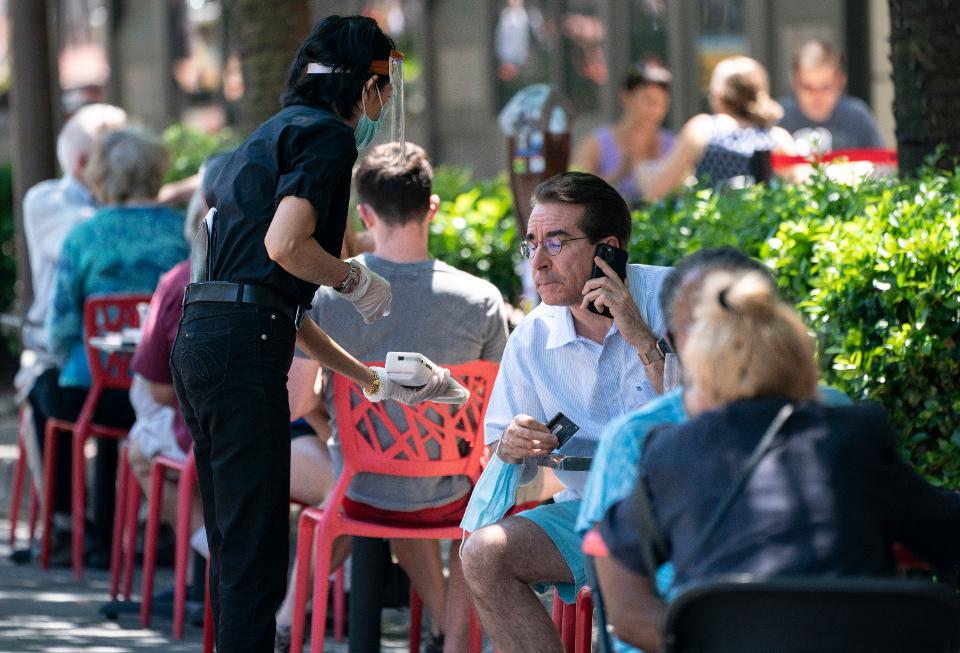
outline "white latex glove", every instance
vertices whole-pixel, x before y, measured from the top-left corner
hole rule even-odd
[[[353,303],[357,311],[363,316],[365,323],[370,324],[378,319],[389,315],[392,299],[392,291],[388,281],[359,262],[354,261],[351,263],[360,269],[360,278],[356,288],[352,292],[341,295]]]
[[[423,387],[416,387],[404,386],[394,381],[390,380],[385,369],[380,367],[370,367],[380,380],[380,386],[376,393],[367,397],[370,402],[377,402],[387,399],[391,399],[408,405],[412,405],[431,400],[435,397],[442,396],[444,392],[448,392],[448,381],[451,373],[445,368],[438,367],[429,381]]]

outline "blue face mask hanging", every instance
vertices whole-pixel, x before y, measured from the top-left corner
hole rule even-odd
[[[385,117],[386,109],[383,104],[378,87],[377,90],[378,97],[382,106],[378,120],[373,120],[366,115],[365,102],[362,95],[363,110],[355,130],[355,140],[358,151],[363,150],[371,144],[382,126]]]
[[[494,452],[471,494],[470,499],[460,526],[465,532],[471,532],[499,521],[515,504],[517,487],[520,483],[524,465],[506,463]]]

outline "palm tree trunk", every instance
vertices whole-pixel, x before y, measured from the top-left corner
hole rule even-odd
[[[235,0],[231,13],[231,38],[240,56],[244,87],[244,92],[238,108],[238,128],[242,136],[246,136],[262,122],[280,108],[279,99],[285,86],[289,67],[298,48],[311,29],[309,0]]]
[[[891,20],[891,53],[895,97],[894,108],[900,170],[904,174],[914,173],[928,157],[937,153],[933,164],[943,168],[952,168],[960,154],[960,51],[957,45],[960,34],[960,3],[953,0],[889,0]]]

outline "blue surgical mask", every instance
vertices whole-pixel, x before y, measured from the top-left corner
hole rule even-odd
[[[521,479],[524,465],[505,463],[497,454],[493,453],[473,490],[463,518],[460,525],[465,532],[473,532],[498,521],[514,506],[516,499],[516,491]]]
[[[355,140],[358,151],[362,150],[369,146],[376,136],[380,129],[384,121],[386,110],[383,104],[378,87],[377,90],[378,97],[382,106],[378,120],[373,120],[367,116],[364,102],[362,113],[355,129]]]

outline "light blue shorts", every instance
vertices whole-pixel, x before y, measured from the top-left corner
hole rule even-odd
[[[563,557],[574,579],[574,583],[540,583],[531,585],[539,593],[545,593],[551,585],[555,585],[562,601],[568,604],[574,604],[578,591],[587,583],[584,565],[584,555],[582,551],[583,536],[574,529],[581,503],[580,499],[551,504],[544,505],[518,513],[514,516],[530,520],[539,526],[553,542]]]

